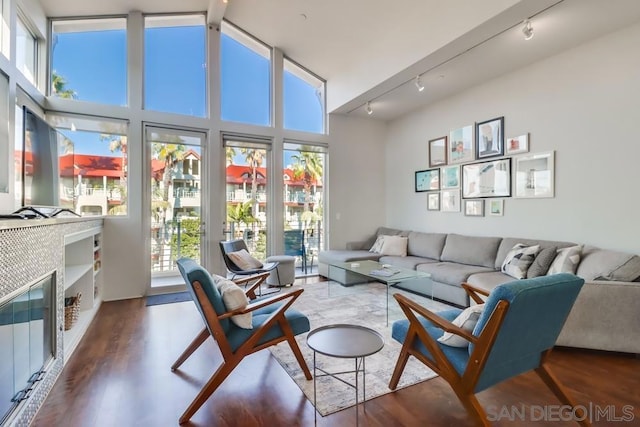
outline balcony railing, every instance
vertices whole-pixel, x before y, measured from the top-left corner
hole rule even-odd
[[[176,271],[175,261],[183,256],[200,258],[200,243],[199,218],[183,218],[182,219],[152,224],[152,243],[151,252],[153,273]],[[225,235],[226,240],[241,238],[245,240],[251,254],[260,259],[266,259],[266,228],[258,224],[231,223]],[[297,229],[304,228],[305,232],[304,244],[307,255],[307,262],[317,264],[317,254],[321,249],[324,242],[320,239],[323,234],[322,222],[317,222],[308,226],[295,220],[287,223],[285,229]],[[296,261],[301,265],[301,260]]]

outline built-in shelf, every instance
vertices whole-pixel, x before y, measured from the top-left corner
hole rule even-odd
[[[90,264],[70,265],[65,267],[65,289],[67,289],[74,285],[82,276],[93,268],[93,264],[89,263]]]
[[[64,361],[67,362],[95,316],[101,304],[102,284],[101,269],[102,265],[101,254],[102,228],[93,228],[74,234],[65,236],[65,278],[64,282],[65,298],[81,295],[79,306],[79,315],[77,320],[69,329],[64,332]]]
[[[64,332],[64,344],[65,348],[64,353],[64,363],[66,364],[70,357],[77,347],[82,337],[88,328],[91,322],[95,316],[100,306],[101,301],[100,298],[96,299],[93,307],[86,310],[81,310],[77,321],[72,328]]]

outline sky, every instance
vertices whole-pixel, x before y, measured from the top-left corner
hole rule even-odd
[[[151,110],[206,117],[206,26],[157,27],[145,29],[144,74],[144,106]],[[108,30],[91,32],[55,34],[51,69],[66,80],[66,88],[76,92],[78,100],[116,105],[127,105],[126,68],[126,30]],[[221,112],[223,120],[269,126],[270,87],[270,62],[223,33],[221,39]],[[323,112],[313,87],[286,71],[284,80],[285,128],[320,133],[322,129]],[[117,156],[108,149],[108,142],[99,142],[99,134],[65,130],[64,134],[75,143],[75,152]],[[244,156],[236,156],[239,163],[244,160]]]

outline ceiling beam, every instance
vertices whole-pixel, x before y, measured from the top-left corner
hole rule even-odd
[[[209,4],[207,10],[208,24],[213,25],[219,26],[225,14],[228,3],[223,0],[209,0]]]

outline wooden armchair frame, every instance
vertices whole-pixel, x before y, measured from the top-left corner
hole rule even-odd
[[[172,372],[177,370],[204,341],[211,335],[218,344],[223,357],[223,362],[207,382],[179,419],[180,424],[187,422],[221,384],[242,360],[246,356],[284,341],[287,341],[307,379],[311,380],[312,376],[296,341],[291,327],[285,316],[285,312],[302,293],[304,289],[299,289],[258,300],[249,304],[246,308],[231,311],[218,315],[208,298],[200,282],[195,280],[192,285],[196,296],[201,304],[206,324],[204,328],[188,346],[171,367]],[[248,313],[279,302],[283,302],[255,331],[240,347],[233,351],[220,321],[235,315]],[[259,344],[260,339],[277,323],[283,331],[283,335]],[[246,291],[247,295],[253,294],[262,281],[251,285]],[[241,284],[256,278],[253,277],[234,281]],[[261,275],[263,282],[269,274],[268,272]]]
[[[491,427],[487,415],[475,396],[474,391],[491,351],[509,308],[509,302],[503,300],[499,301],[480,335],[475,336],[400,294],[393,294],[409,321],[409,328],[389,384],[390,389],[395,390],[409,358],[413,356],[429,367],[449,383],[465,408],[477,425]],[[462,337],[474,345],[464,373],[460,375],[441,349],[439,344],[424,328],[417,318],[416,314],[424,317],[443,330]],[[541,361],[535,371],[547,386],[563,404],[573,407],[578,418],[578,423],[583,426],[592,426],[581,407],[577,407],[575,402],[548,367],[548,360],[551,350],[547,350],[541,356]],[[474,287],[466,282],[461,285],[475,303],[485,303],[483,297],[488,297],[490,292]],[[421,342],[432,356],[433,360],[427,357],[414,347],[417,341]]]

